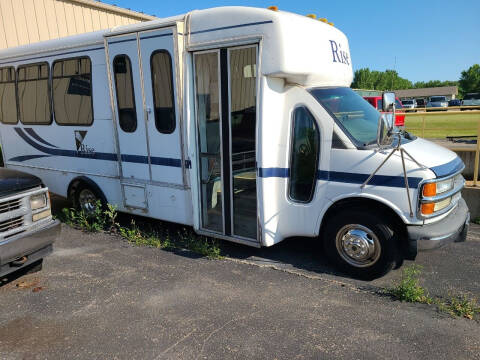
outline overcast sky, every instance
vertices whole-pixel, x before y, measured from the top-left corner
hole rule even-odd
[[[270,3],[259,1],[203,0],[199,1],[185,0],[178,1],[166,0],[104,0],[104,2],[162,17],[180,14],[193,10],[220,6],[237,5],[260,7],[264,8],[270,5],[277,5],[280,9],[301,14],[315,13],[320,17],[325,17],[349,37],[351,57],[355,69],[366,67],[376,70],[396,69],[401,76],[412,81],[445,80],[458,80],[461,72],[475,63],[480,63],[480,0],[395,1],[359,0],[330,1],[312,0],[304,1],[280,0]]]

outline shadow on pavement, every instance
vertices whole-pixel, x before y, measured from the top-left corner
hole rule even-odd
[[[269,265],[284,269],[296,269],[321,274],[326,274],[349,277],[348,275],[340,273],[331,265],[323,254],[319,241],[315,238],[292,237],[268,248],[256,248],[245,245],[233,243],[228,241],[220,241],[220,246],[222,251],[222,255],[241,260],[245,260],[260,265]],[[132,220],[142,228],[156,228],[165,226],[170,228],[172,233],[179,229],[184,228],[185,226],[141,216],[119,213],[118,220],[122,225],[129,226]],[[70,202],[66,199],[56,195],[52,195],[52,210],[54,214],[59,214],[63,208],[67,208],[72,206]],[[188,251],[175,249],[171,251],[179,255],[192,258],[199,258],[203,256]]]

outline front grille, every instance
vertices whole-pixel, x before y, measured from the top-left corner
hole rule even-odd
[[[21,227],[23,224],[23,215],[18,217],[13,218],[0,222],[0,233],[2,233]]]
[[[16,210],[20,208],[21,206],[21,200],[23,199],[19,198],[21,199],[16,199],[0,203],[0,214]]]

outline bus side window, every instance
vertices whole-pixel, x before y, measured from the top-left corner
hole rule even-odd
[[[314,117],[306,107],[300,106],[295,109],[293,113],[292,147],[291,152],[289,190],[289,195],[292,200],[300,202],[309,202],[312,200],[317,180],[317,172],[318,166],[320,135]]]
[[[89,57],[81,57],[79,58],[74,58],[58,60],[53,63],[53,74],[52,78],[53,96],[54,111],[56,123],[60,125],[73,125],[88,126],[93,123],[93,108],[91,78],[91,62]]]
[[[41,125],[48,125],[52,122],[51,103],[51,96],[49,86],[49,66],[47,62],[20,66],[17,69],[17,90],[19,114],[20,121],[24,124]]]
[[[121,54],[123,55],[118,55],[114,58],[113,63],[114,74],[118,114],[120,128],[125,132],[135,132],[137,125],[137,120],[135,98],[131,65],[131,61],[127,55]]]
[[[172,62],[170,54],[164,50],[159,50],[152,53],[150,61],[153,92],[155,112],[155,122],[157,130],[161,133],[166,134],[170,134],[174,132],[176,126],[173,89]]]
[[[14,67],[6,67],[0,69],[0,121],[5,124],[17,124],[18,120],[16,102],[15,87],[16,73]]]

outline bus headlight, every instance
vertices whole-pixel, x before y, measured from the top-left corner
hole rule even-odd
[[[41,193],[43,194],[38,194],[30,197],[30,206],[32,210],[36,210],[47,206],[47,198],[45,193]]]
[[[440,211],[444,209],[450,205],[453,197],[449,197],[444,199],[437,202],[425,203],[424,202],[421,206],[421,210],[423,215],[430,215],[436,212]]]
[[[441,214],[447,211],[456,205],[461,196],[460,190],[464,187],[465,181],[461,174],[458,174],[447,179],[425,183],[421,189],[419,201],[420,218],[427,218]]]
[[[453,189],[455,180],[454,178],[453,178],[445,180],[436,182],[428,183],[423,186],[423,192],[422,192],[424,197],[433,197],[440,194],[445,193]]]

